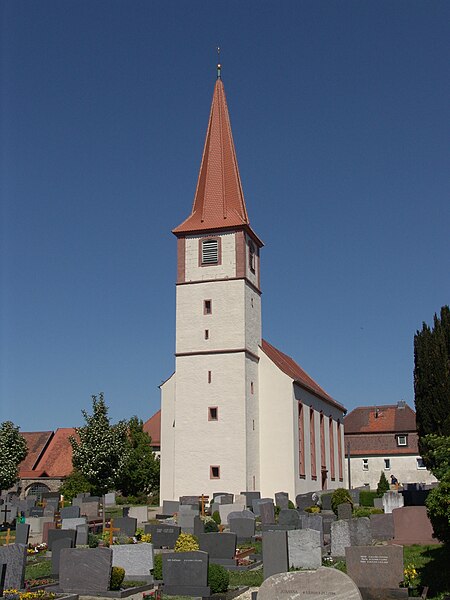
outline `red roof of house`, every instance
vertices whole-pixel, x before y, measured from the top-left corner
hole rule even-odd
[[[396,433],[416,432],[416,425],[415,412],[406,403],[400,403],[396,405],[384,405],[360,407],[353,410],[345,417],[344,426],[344,430],[346,434],[357,433],[385,433],[389,432]]]
[[[265,353],[283,372],[294,380],[299,385],[328,403],[345,412],[345,407],[336,401],[323,390],[291,357],[283,353],[265,340],[262,340],[262,349]]]
[[[249,226],[249,222],[238,167],[223,83],[219,77],[215,85],[200,170],[191,214],[186,220],[173,230],[175,235],[200,231],[242,227],[246,228],[255,237]]]
[[[25,439],[28,449],[28,453],[26,458],[20,465],[20,473],[33,470],[37,464],[39,459],[44,451],[53,435],[53,431],[46,431],[44,432],[21,432],[22,437]]]
[[[152,440],[152,446],[160,446],[161,418],[161,410],[159,410],[151,417],[145,422],[143,427],[144,431],[148,433]]]

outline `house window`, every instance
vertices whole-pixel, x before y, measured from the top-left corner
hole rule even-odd
[[[416,458],[417,465],[417,469],[425,470],[426,468],[426,467],[422,458],[421,457],[417,457],[419,458]]]
[[[212,406],[210,407],[208,407],[208,420],[211,421],[217,421],[218,419],[218,407]]]
[[[201,241],[201,265],[213,265],[219,263],[219,239],[207,239]]]
[[[205,315],[209,315],[212,314],[212,302],[209,298],[208,300],[204,300],[204,313]]]
[[[209,339],[209,331],[207,328],[204,332],[204,339],[207,340]]]
[[[220,477],[220,466],[210,466],[210,479],[219,479]]]
[[[362,467],[364,471],[368,471],[369,470],[368,459],[366,458],[367,459],[362,459]]]
[[[384,461],[384,469],[386,470],[390,470],[391,467],[390,460],[389,458],[385,458]]]
[[[397,445],[400,446],[407,446],[407,435],[397,435]]]
[[[256,272],[255,271],[255,249],[254,245],[250,241],[249,246],[249,267],[252,273]]]
[[[208,371],[208,383],[211,383],[212,379],[212,372],[210,371]]]

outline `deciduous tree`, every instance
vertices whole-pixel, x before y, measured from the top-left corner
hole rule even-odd
[[[19,427],[14,425],[11,421],[5,421],[0,424],[0,491],[9,489],[18,481],[18,468],[20,463],[26,458],[28,451],[27,445],[25,439],[19,434]]]

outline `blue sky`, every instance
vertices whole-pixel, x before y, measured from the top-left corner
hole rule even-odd
[[[215,78],[215,47],[220,44],[224,80],[244,192],[252,226],[266,244],[262,254],[263,336],[292,357],[348,410],[360,405],[413,401],[413,335],[450,298],[449,253],[450,210],[448,76],[450,4],[446,1],[226,1],[39,1],[5,0],[1,7],[0,420],[11,419],[25,431],[82,425],[81,409],[91,407],[90,395],[103,390],[113,422],[136,414],[145,420],[159,408],[159,385],[174,369],[176,242],[170,230],[190,214]]]

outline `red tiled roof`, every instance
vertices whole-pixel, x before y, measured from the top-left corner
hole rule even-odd
[[[348,433],[346,430],[346,419],[344,419],[345,449],[346,447],[346,453],[350,444],[350,452],[351,456],[384,455],[419,455],[418,444],[418,436],[417,432],[407,432],[407,446],[399,446],[397,442],[397,438],[394,432],[384,433]]]
[[[20,474],[24,471],[32,471],[53,435],[53,431],[46,431],[44,432],[21,432],[22,437],[25,439],[28,449],[28,453],[26,458],[20,465]]]
[[[68,437],[72,435],[76,436],[76,432],[74,428],[61,428],[57,429],[44,454],[36,467],[36,470],[43,471],[50,477],[64,477],[70,474],[73,470],[72,461],[72,449]]]
[[[386,405],[359,407],[350,412],[345,418],[344,425],[344,429],[346,433],[360,433],[391,432],[395,433],[412,432],[416,431],[416,427],[415,412],[406,404],[404,405]]]
[[[299,365],[289,356],[281,352],[265,340],[262,340],[262,349],[269,358],[287,375],[302,387],[341,410],[345,412],[345,407],[340,404],[325,392]]]
[[[161,416],[161,410],[159,410],[151,417],[144,423],[143,430],[151,436],[152,442],[152,446],[160,446]]]
[[[250,229],[232,135],[230,122],[224,88],[221,79],[217,79],[214,90],[205,143],[194,201],[191,215],[186,220],[173,230],[175,234],[234,227],[244,227],[252,233]]]

